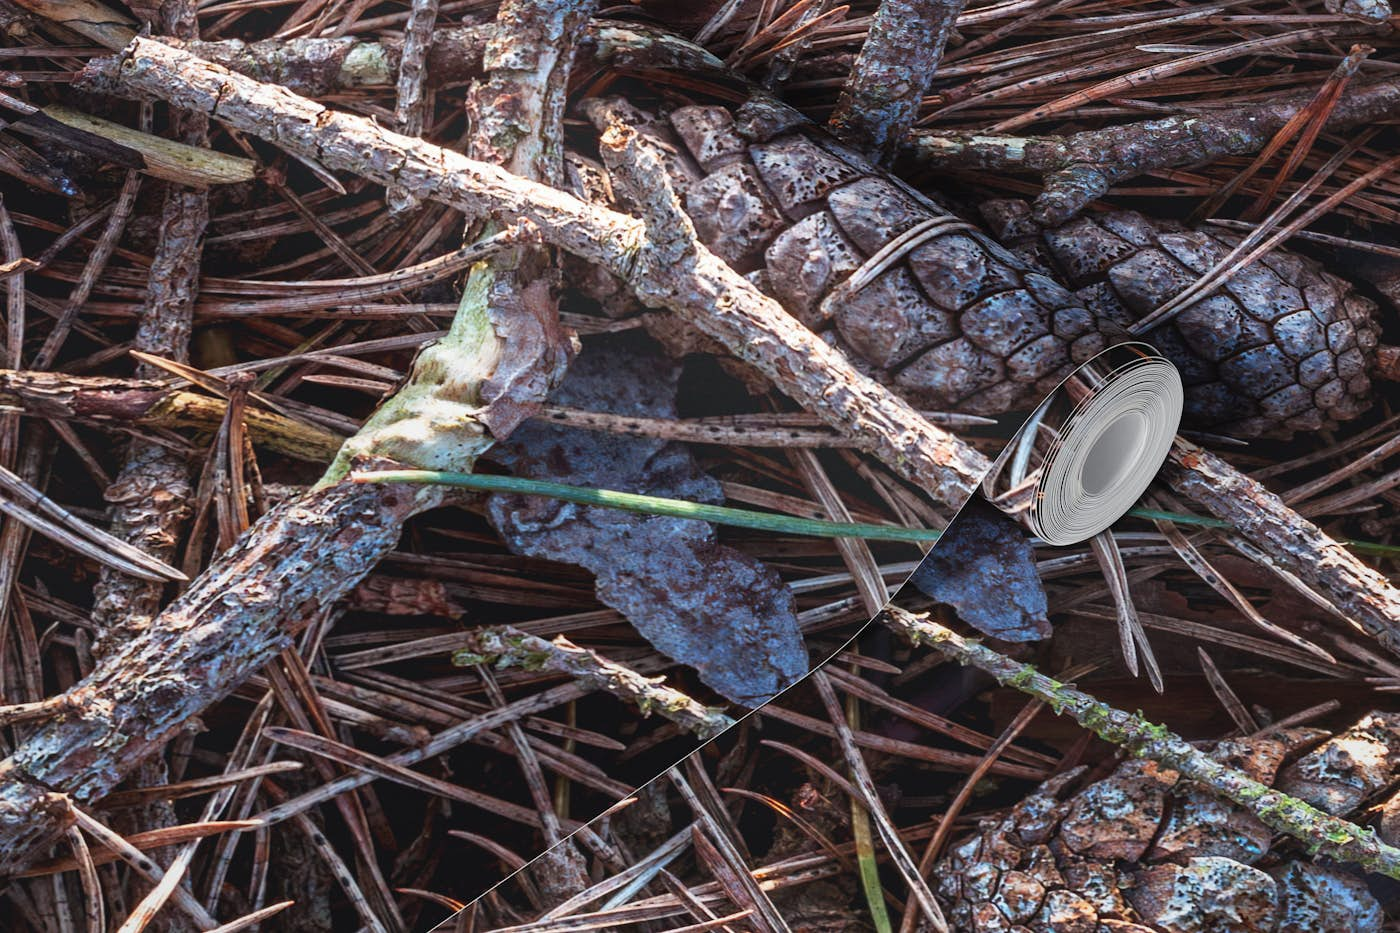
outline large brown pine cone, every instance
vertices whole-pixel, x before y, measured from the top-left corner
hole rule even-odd
[[[1222,251],[1219,240],[1207,234],[1160,229],[1139,215],[1120,213],[1047,233],[1052,255],[1082,294],[1071,293],[1050,273],[1008,250],[931,200],[811,127],[735,118],[721,106],[685,106],[649,127],[676,151],[671,168],[702,241],[871,372],[921,407],[994,415],[1036,404],[1076,364],[1096,352],[1132,321],[1178,290]],[[1307,259],[1277,251],[1150,336],[1181,368],[1188,385],[1188,425],[1246,436],[1280,435],[1328,425],[1360,413],[1370,392],[1366,373],[1377,338],[1372,305]]]
[[[1380,930],[1384,919],[1379,904],[1357,874],[1297,858],[1282,859],[1270,854],[1272,833],[1260,820],[1151,762],[1134,760],[1124,763],[1111,775],[1062,800],[1082,769],[1055,777],[1017,805],[1003,821],[985,821],[978,832],[955,846],[932,874],[954,929],[974,933],[1367,933]],[[1373,713],[1289,765],[1284,762],[1301,747],[1322,737],[1315,730],[1292,730],[1254,738],[1219,742],[1211,752],[1221,761],[1337,816],[1351,813],[1400,775],[1400,714]]]

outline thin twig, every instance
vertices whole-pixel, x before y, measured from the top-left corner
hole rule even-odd
[[[574,645],[562,636],[549,641],[508,626],[495,626],[472,633],[468,646],[454,654],[454,663],[461,665],[486,664],[524,667],[531,670],[545,670],[567,675],[592,688],[604,691],[633,704],[645,715],[655,712],[702,738],[711,738],[733,725],[733,719],[716,709],[704,706],[678,690],[665,686],[660,678],[647,678],[594,652]]]
[[[23,370],[0,370],[0,404],[22,409],[26,414],[51,419],[70,419],[106,427],[184,429],[213,433],[224,419],[227,401],[185,390],[167,381],[81,376]],[[280,413],[250,407],[244,411],[245,427],[255,443],[281,455],[324,464],[333,458],[345,438],[321,426]]]

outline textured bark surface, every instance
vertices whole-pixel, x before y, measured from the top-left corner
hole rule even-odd
[[[985,821],[978,832],[955,846],[935,870],[940,892],[957,929],[981,931],[1027,929],[1057,933],[1116,931],[1167,933],[1241,931],[1311,933],[1374,933],[1384,921],[1381,906],[1357,874],[1296,858],[1264,862],[1271,851],[1272,831],[1254,816],[1216,799],[1199,786],[1149,761],[1133,760],[1120,765],[1113,774],[1066,797],[1083,768],[1055,777],[1019,803],[1005,819]],[[1218,760],[1335,815],[1347,815],[1400,774],[1400,715],[1375,713],[1290,764],[1284,763],[1321,737],[1317,730],[1292,730],[1218,743],[1210,753]]]
[[[892,158],[915,120],[935,74],[954,23],[965,4],[962,0],[882,0],[871,22],[868,35],[839,98],[828,125],[837,137],[867,153],[884,165]]]
[[[168,563],[173,563],[179,538],[190,511],[189,503],[193,493],[187,458],[183,454],[150,442],[133,440],[121,471],[103,495],[110,506],[110,531],[146,553]],[[94,597],[92,620],[99,634],[92,647],[98,657],[144,630],[159,611],[164,584],[141,580],[104,567]]]
[[[198,292],[204,237],[209,218],[209,195],[206,191],[173,186],[165,195],[158,240],[134,342],[136,350],[180,362],[187,362],[194,307]],[[111,532],[161,560],[172,563],[183,527],[190,514],[192,465],[183,453],[144,439],[132,439],[120,473],[103,495],[110,504]],[[144,630],[160,608],[163,587],[104,568],[94,594],[93,622],[98,632],[93,651],[99,655]],[[193,5],[176,0],[165,5],[162,26],[176,35],[192,36],[198,33]],[[174,114],[173,127],[182,142],[198,146],[207,144],[208,118],[201,115]],[[139,376],[155,376],[154,367],[140,362]]]
[[[1240,537],[1266,556],[1262,559],[1324,595],[1342,618],[1354,622],[1394,654],[1400,654],[1400,591],[1382,574],[1352,555],[1343,545],[1301,517],[1272,492],[1209,452],[1179,439],[1161,474],[1173,487],[1237,529]]]
[[[397,543],[403,519],[439,500],[436,489],[405,490],[343,482],[269,512],[160,616],[160,631],[115,647],[86,679],[63,696],[68,709],[34,730],[0,767],[0,829],[0,876],[17,871],[64,827],[64,809],[46,804],[48,790],[59,790],[81,803],[97,799],[115,787],[130,769],[169,740],[192,717],[233,690],[290,643],[292,635],[357,584]],[[3,815],[28,812],[25,819],[6,820]]]
[[[719,106],[677,108],[650,129],[671,141],[678,156],[672,168],[702,239],[724,259],[751,276],[793,313],[918,406],[993,415],[1033,405],[1063,379],[1070,367],[1094,354],[1165,300],[1186,287],[1229,250],[1226,238],[1159,224],[1127,211],[1078,221],[1043,234],[1052,270],[1011,254],[937,204],[821,135],[732,114]],[[1372,303],[1309,260],[1277,250],[1146,336],[1180,367],[1188,384],[1187,420],[1191,427],[1254,437],[1328,426],[1359,414],[1370,400],[1369,370],[1379,332]],[[1015,239],[1015,217],[1001,216],[1000,231]]]

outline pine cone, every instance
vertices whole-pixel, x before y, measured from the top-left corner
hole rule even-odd
[[[1221,288],[1182,311],[1170,324],[1153,330],[1145,338],[1176,363],[1186,384],[1187,415],[1193,425],[1246,436],[1281,435],[1333,426],[1363,413],[1371,399],[1370,375],[1380,331],[1374,303],[1306,257],[1275,249],[1226,281]],[[1028,249],[1076,291],[1076,296],[1094,315],[1128,324],[1166,302],[1223,259],[1239,239],[1229,235],[1152,219],[1128,210],[1078,218],[1051,230],[1033,229],[1025,202],[997,201],[983,205],[982,212],[1001,241]]]
[[[1129,323],[1192,280],[1221,250],[1221,240],[1206,234],[1160,228],[1138,215],[1121,213],[1100,221],[1081,221],[1045,236],[1081,294],[1071,293],[1055,278],[820,132],[746,105],[738,122],[721,106],[685,106],[647,128],[673,149],[672,171],[701,240],[879,379],[920,407],[996,415],[1038,403],[1075,366],[1102,348]],[[1277,251],[1149,337],[1181,367],[1188,385],[1188,422],[1192,427],[1249,436],[1278,435],[1325,426],[1360,413],[1369,394],[1368,368],[1377,338],[1372,305],[1306,259]]]
[[[1271,831],[1259,820],[1152,762],[1135,760],[1123,763],[1112,775],[1062,799],[1083,768],[1052,778],[1016,806],[1004,820],[983,822],[978,833],[956,845],[933,872],[954,929],[976,933],[1370,933],[1382,929],[1382,909],[1360,878],[1342,870],[1298,859],[1264,861],[1270,857]],[[1346,815],[1400,774],[1400,714],[1374,713],[1286,767],[1286,758],[1325,735],[1314,730],[1288,730],[1256,738],[1219,742],[1211,753],[1223,762],[1335,815]]]

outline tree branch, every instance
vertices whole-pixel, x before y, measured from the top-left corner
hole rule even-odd
[[[1225,766],[1164,727],[1150,722],[1141,716],[1118,710],[1071,686],[1059,682],[974,641],[970,641],[927,616],[892,607],[879,617],[882,623],[915,645],[929,646],[961,664],[980,669],[1004,684],[1047,703],[1058,714],[1067,713],[1086,729],[1137,757],[1151,759],[1202,785],[1217,796],[1247,810],[1272,829],[1290,835],[1323,854],[1400,880],[1400,850],[1381,841],[1373,831],[1332,815]]]
[[[0,766],[0,876],[22,870],[72,817],[54,802],[67,796],[84,803],[101,797],[147,756],[158,751],[193,716],[221,698],[291,643],[291,637],[359,580],[397,543],[402,520],[440,500],[428,490],[384,492],[359,484],[340,484],[311,494],[268,513],[164,611],[148,632],[117,647],[80,683],[65,694],[67,712],[34,729]]]
[[[185,106],[217,112],[219,118],[340,169],[357,172],[383,184],[400,183],[469,213],[532,221],[549,241],[623,277],[646,302],[671,309],[751,363],[799,403],[941,501],[959,505],[984,473],[988,461],[954,436],[932,426],[887,389],[855,371],[847,361],[703,247],[677,251],[677,243],[650,240],[644,222],[586,203],[430,145],[393,135],[360,118],[339,114],[278,88],[268,87],[148,39],[137,39],[123,58],[90,65],[91,82],[131,92],[169,98]],[[1369,594],[1368,626],[1375,631],[1400,631],[1400,591],[1341,548],[1292,548],[1288,540],[1332,541],[1298,514],[1221,501],[1203,484],[1195,484],[1204,505],[1243,529],[1250,542],[1277,564],[1316,584],[1343,605],[1360,599],[1352,587],[1362,582]],[[1215,457],[1211,469],[1245,488],[1253,483]],[[611,145],[629,145],[623,136]]]
[[[523,180],[500,169],[384,130],[367,119],[334,111],[278,87],[261,84],[156,41],[139,37],[117,58],[92,63],[84,74],[87,88],[159,98],[212,116],[323,164],[446,203],[470,215],[536,223],[546,241],[605,268],[627,281],[644,301],[676,312],[760,371],[794,399],[843,433],[865,439],[867,449],[941,502],[960,506],[986,469],[987,459],[952,435],[933,426],[889,390],[855,370],[841,354],[810,333],[776,303],[700,245],[677,265],[650,241],[640,220],[587,204],[551,188]]]
[[[1169,168],[1209,162],[1222,157],[1252,153],[1262,149],[1277,132],[1315,98],[1312,92],[1269,103],[1254,103],[1237,108],[1180,115],[1061,136],[1025,136],[943,131],[918,131],[906,142],[910,157],[932,167],[1028,172],[1045,176],[1045,187],[1034,203],[1035,220],[1050,227],[1065,223],[1118,181]],[[1324,128],[1333,132],[1394,118],[1400,111],[1400,81],[1387,80],[1351,89],[1339,99]]]
[[[56,794],[84,801],[102,797],[141,761],[158,751],[189,719],[239,685],[290,644],[291,636],[354,587],[397,543],[403,523],[409,516],[441,504],[441,491],[426,488],[405,492],[343,481],[355,457],[469,471],[478,456],[494,442],[493,425],[512,424],[512,412],[542,400],[546,380],[528,381],[524,398],[507,398],[505,414],[492,407],[503,378],[515,378],[536,351],[529,328],[495,328],[490,304],[492,275],[478,262],[448,334],[418,355],[406,385],[371,416],[310,493],[263,516],[148,628],[107,655],[89,676],[64,695],[78,710],[37,727],[0,767],[0,875],[13,873],[35,857],[43,845],[65,829],[72,813],[55,805]],[[208,116],[213,109],[184,108]]]
[[[853,66],[829,122],[829,127],[840,139],[868,153],[876,162],[885,163],[892,159],[917,116],[922,100],[931,84],[956,19],[964,5],[963,0],[882,0],[869,29],[868,36]]]

